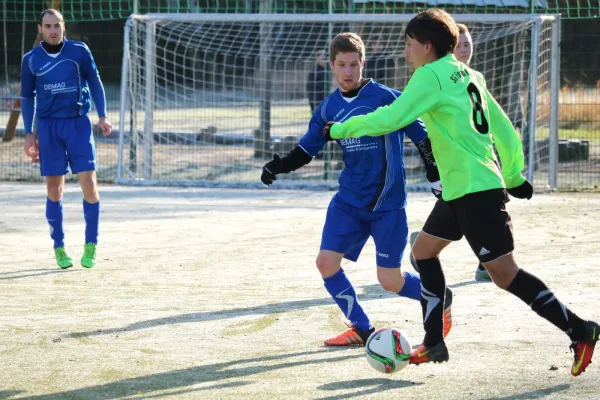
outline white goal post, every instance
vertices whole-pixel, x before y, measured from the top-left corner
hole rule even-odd
[[[403,29],[414,14],[147,14],[130,16],[125,27],[121,88],[117,184],[240,187],[258,187],[262,165],[275,153],[288,153],[305,132],[311,117],[308,99],[318,99],[336,88],[327,67],[319,72],[324,79],[307,82],[309,73],[317,66],[317,54],[321,49],[328,57],[328,42],[339,32],[354,31],[365,40],[367,64],[365,74],[399,90],[403,89],[412,72],[403,58]],[[473,37],[474,55],[470,66],[484,74],[490,91],[503,107],[522,137],[526,159],[526,174],[537,188],[555,188],[558,157],[558,118],[560,18],[552,15],[454,14],[456,21],[467,25]],[[331,142],[311,163],[297,171],[277,178],[276,187],[335,187],[343,164],[337,144]],[[408,189],[423,190],[428,186],[415,147],[407,143],[404,149]]]

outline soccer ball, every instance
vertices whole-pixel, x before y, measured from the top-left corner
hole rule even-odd
[[[411,349],[410,341],[406,334],[396,328],[382,328],[372,333],[367,340],[365,347],[366,358],[370,365],[376,370],[383,373],[392,373],[397,372],[404,368],[409,364]]]

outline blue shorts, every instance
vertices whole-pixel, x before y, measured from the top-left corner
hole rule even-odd
[[[38,119],[37,125],[39,146],[41,176],[62,176],[68,174],[68,166],[73,174],[85,171],[96,171],[95,147],[91,119],[85,115],[75,118],[56,118]]]
[[[403,254],[408,240],[408,223],[405,208],[385,211],[369,211],[353,207],[334,196],[329,205],[322,235],[321,250],[328,250],[344,254],[344,258],[355,262],[369,237],[373,237],[376,248],[376,258],[377,266],[389,268],[400,268]]]

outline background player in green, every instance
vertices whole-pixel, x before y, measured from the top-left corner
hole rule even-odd
[[[425,332],[424,342],[411,354],[411,363],[442,362],[450,358],[443,338],[441,319],[445,288],[445,279],[438,256],[451,241],[458,240],[464,235],[480,261],[485,266],[496,285],[520,298],[537,313],[566,333],[572,341],[571,348],[574,352],[574,361],[571,372],[576,377],[589,365],[600,331],[600,327],[596,322],[582,320],[557,299],[554,294],[540,279],[518,267],[512,253],[514,248],[511,220],[506,210],[506,188],[513,197],[530,199],[534,188],[520,175],[525,166],[522,147],[517,133],[506,115],[487,89],[482,77],[457,60],[453,54],[459,34],[456,24],[449,14],[439,9],[431,9],[420,13],[410,21],[405,30],[406,47],[404,54],[415,70],[402,95],[391,104],[366,115],[352,117],[343,123],[328,123],[324,129],[324,136],[331,139],[382,135],[401,128],[419,117],[425,122],[440,175],[443,190],[412,250],[421,273],[422,287],[421,300]],[[493,150],[495,144],[502,163],[501,171]]]

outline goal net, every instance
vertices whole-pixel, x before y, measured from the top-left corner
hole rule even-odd
[[[337,88],[327,64],[319,71],[319,62],[328,61],[328,42],[341,31],[357,32],[365,41],[367,62],[364,74],[401,91],[412,73],[403,57],[403,28],[414,15],[214,14],[149,14],[131,16],[126,25],[121,92],[121,116],[119,129],[118,182],[127,184],[231,186],[258,186],[262,167],[275,153],[284,154],[294,148],[306,130],[311,117],[311,105]],[[473,37],[474,53],[470,66],[484,74],[490,91],[504,108],[522,137],[526,158],[526,172],[539,187],[549,185],[555,172],[556,156],[553,144],[556,140],[556,107],[558,88],[558,21],[552,16],[522,15],[474,15],[455,15],[457,21],[467,25]],[[327,145],[311,163],[295,172],[279,177],[276,187],[336,186],[343,163],[338,145],[333,141]],[[415,147],[407,141],[404,151],[408,188],[418,190],[426,187],[425,175]]]

